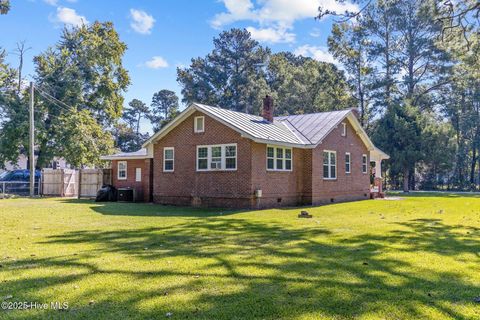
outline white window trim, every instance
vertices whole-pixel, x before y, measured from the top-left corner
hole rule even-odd
[[[136,167],[135,170],[135,182],[141,182],[142,180],[142,168],[140,167]],[[137,174],[140,173],[140,175]]]
[[[163,154],[163,172],[174,172],[175,166],[175,152],[174,147],[164,147]],[[167,150],[172,150],[173,155],[173,159],[168,159],[173,161],[173,169],[169,170],[166,169],[166,161],[165,154]]]
[[[338,161],[337,152],[333,150],[323,150],[322,155],[322,176],[324,180],[337,180],[338,174]],[[329,177],[323,177],[323,168],[324,164],[323,161],[324,161],[323,157],[323,153],[326,153],[324,152],[330,153],[334,153],[335,155],[335,176],[336,177],[332,178],[331,175],[330,166],[331,168],[330,159],[330,155],[329,157],[329,161],[328,168],[329,166],[328,174],[329,172]]]
[[[345,137],[347,133],[347,126],[345,122],[343,122],[341,123],[342,129],[342,131],[341,136]]]
[[[265,150],[266,158],[266,170],[268,171],[289,172],[293,171],[293,149],[288,147],[284,147],[272,145],[267,145]],[[277,152],[276,152],[278,148],[282,149],[283,151],[282,150],[284,157],[280,159],[283,159],[283,167],[284,169],[277,169],[277,159]],[[291,167],[290,169],[286,169],[286,165],[285,150],[290,150],[291,156],[290,161],[291,159]],[[269,170],[268,166],[268,159],[272,159],[274,160],[274,168]],[[269,158],[268,155],[268,148],[273,148],[274,150],[274,156],[273,158]]]
[[[117,179],[120,180],[127,180],[128,170],[128,168],[127,161],[118,161],[117,166]],[[125,168],[124,170],[125,172],[125,177],[120,177],[120,164],[124,164]]]
[[[201,133],[205,132],[205,117],[203,116],[196,116],[194,119],[194,132],[197,133]],[[203,128],[200,130],[197,125],[197,119],[202,119]]]
[[[345,173],[347,174],[351,174],[351,154],[350,152],[346,152],[345,155],[346,156],[348,155],[349,160],[348,162],[349,166],[347,167],[349,167],[349,171],[346,170],[346,166],[347,162],[345,160]]]
[[[362,172],[363,174],[367,174],[368,172],[368,158],[366,154],[362,154]],[[365,166],[365,171],[364,168],[364,164]]]
[[[196,155],[195,159],[196,163],[196,172],[204,172],[227,171],[236,171],[238,167],[238,147],[236,143],[226,144],[204,145],[197,145],[196,150]],[[214,147],[222,147],[221,156],[221,165],[222,169],[211,169],[212,149]],[[235,155],[235,168],[226,168],[226,158],[227,160],[225,148],[229,146],[235,146],[236,150]],[[207,147],[207,169],[202,169],[198,168],[198,149]],[[233,158],[232,156],[227,158]]]

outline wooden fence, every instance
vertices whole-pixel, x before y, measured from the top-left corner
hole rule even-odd
[[[68,169],[42,169],[42,184],[41,193],[44,195],[51,196],[72,197],[78,195],[78,173],[76,170]]]
[[[97,192],[103,184],[111,184],[111,170],[95,169],[83,169],[79,170],[67,169],[42,169],[42,181],[41,194],[47,196],[74,197],[83,197],[92,198],[96,196]]]

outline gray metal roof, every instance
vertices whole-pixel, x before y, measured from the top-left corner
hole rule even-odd
[[[303,141],[292,132],[286,124],[281,121],[274,120],[273,123],[266,121],[263,117],[244,113],[238,112],[216,107],[195,103],[196,106],[202,111],[224,122],[257,139],[265,140],[273,142],[278,142],[294,144],[303,144]]]
[[[373,145],[370,140],[353,115],[350,109],[346,110],[308,114],[275,117],[273,122],[266,121],[263,117],[206,105],[196,103],[192,103],[176,118],[151,137],[148,141],[144,143],[143,147],[148,147],[154,142],[160,139],[176,126],[197,110],[205,114],[239,132],[244,136],[260,143],[268,143],[307,148],[316,147],[345,117],[350,116],[353,125],[357,126],[362,138],[371,149]]]
[[[103,160],[113,160],[134,159],[144,159],[149,157],[145,148],[143,148],[139,150],[134,152],[122,152],[111,155],[103,156],[100,158]]]
[[[350,110],[343,110],[339,111],[335,111],[318,113],[275,117],[275,120],[280,121],[288,127],[301,139],[304,144],[313,144],[315,145],[322,141],[330,132],[336,126],[352,111]]]

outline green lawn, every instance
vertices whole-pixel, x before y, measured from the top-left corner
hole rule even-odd
[[[165,319],[191,319],[480,319],[480,304],[474,301],[480,294],[480,197],[423,194],[396,201],[366,201],[309,208],[312,219],[297,219],[298,209],[283,209],[241,212],[176,208],[146,204],[99,204],[89,201],[50,199],[33,200],[23,199],[0,200],[0,301],[69,302],[67,311],[46,310],[0,311],[0,319],[56,318],[61,319]]]

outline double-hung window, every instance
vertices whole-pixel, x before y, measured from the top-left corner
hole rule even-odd
[[[203,116],[198,116],[194,118],[194,132],[197,133],[201,133],[205,131],[205,117]]]
[[[344,136],[344,138],[347,134],[347,126],[345,122],[341,123],[342,128],[341,126],[341,129],[342,131],[341,136]]]
[[[142,169],[140,168],[135,168],[135,181],[137,182],[141,182],[142,180]]]
[[[349,174],[350,172],[351,174],[351,154],[347,152],[346,154],[345,152],[345,173]]]
[[[166,147],[164,148],[163,167],[163,171],[166,172],[173,172],[174,170],[174,148],[172,147]]]
[[[237,144],[226,144],[224,145],[217,145],[197,146],[197,159],[196,161],[197,171],[229,170],[237,170]]]
[[[292,171],[292,149],[290,148],[267,146],[266,159],[267,157],[267,170],[272,171]]]
[[[367,173],[368,169],[368,159],[366,154],[363,154],[362,157],[362,171],[365,175]]]
[[[324,150],[323,155],[323,178],[327,180],[332,180],[336,179],[336,161],[336,151],[332,151]]]
[[[118,161],[117,170],[117,176],[118,180],[126,180],[127,178],[127,161]]]

